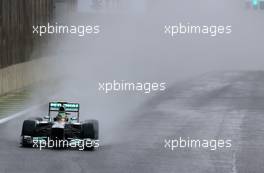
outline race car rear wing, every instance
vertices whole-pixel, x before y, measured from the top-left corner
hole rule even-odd
[[[79,116],[80,104],[76,103],[60,102],[49,102],[49,114],[48,114],[50,118],[50,113],[53,112],[59,112],[59,111],[62,106],[65,110],[65,112],[76,112],[77,114],[77,119],[79,123]]]

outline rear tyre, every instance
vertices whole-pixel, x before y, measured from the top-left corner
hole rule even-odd
[[[23,123],[21,136],[22,138],[22,139],[21,143],[23,147],[31,147],[33,146],[33,142],[32,139],[35,133],[36,126],[36,124],[37,126],[36,121],[32,120],[25,120]]]

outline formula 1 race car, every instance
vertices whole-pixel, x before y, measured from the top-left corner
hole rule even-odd
[[[98,140],[99,136],[99,125],[97,120],[87,120],[81,123],[79,119],[79,114],[80,106],[78,103],[56,102],[49,102],[49,111],[48,116],[45,116],[42,118],[37,117],[28,119],[23,122],[21,137],[21,143],[23,147],[50,147],[54,148],[77,147],[81,147],[85,150],[91,150],[99,146]],[[72,114],[77,114],[74,116],[70,115]]]

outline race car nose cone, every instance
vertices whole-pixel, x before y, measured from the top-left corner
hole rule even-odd
[[[65,124],[64,122],[54,122],[54,125],[53,123],[52,128],[64,128]]]

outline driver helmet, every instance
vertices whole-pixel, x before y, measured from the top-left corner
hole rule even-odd
[[[57,117],[59,120],[64,119],[67,121],[68,117],[67,118],[67,113],[65,111],[64,107],[60,107]]]

